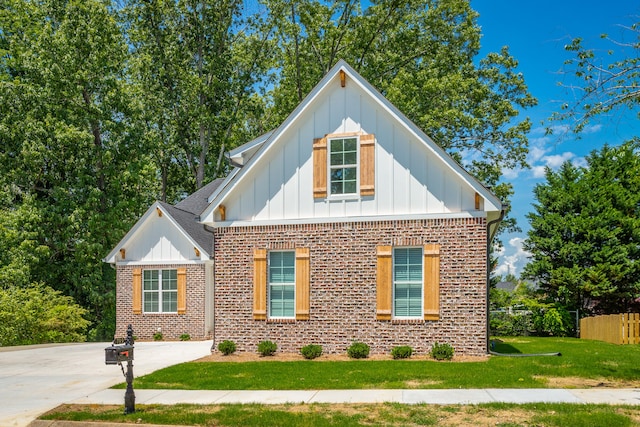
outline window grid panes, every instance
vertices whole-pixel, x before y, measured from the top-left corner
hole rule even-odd
[[[394,282],[394,317],[415,318],[422,317],[423,292],[423,256],[421,248],[394,248],[393,272]]]
[[[164,312],[177,313],[177,270],[143,270],[143,304],[144,312],[155,313]]]
[[[269,316],[273,318],[295,318],[295,252],[291,251],[282,252],[270,252],[269,255]]]
[[[341,194],[353,194],[357,193],[358,159],[358,142],[357,138],[345,138],[343,139],[334,139],[330,140],[330,190],[332,195]]]

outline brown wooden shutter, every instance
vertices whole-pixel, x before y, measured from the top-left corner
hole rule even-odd
[[[133,271],[132,292],[133,314],[142,314],[142,270],[139,268],[134,268]]]
[[[439,320],[440,279],[440,245],[436,244],[426,244],[424,248],[424,320]]]
[[[370,196],[374,195],[375,185],[375,135],[372,134],[360,135],[360,196]]]
[[[186,314],[186,300],[187,302],[186,293],[186,268],[177,268],[177,308],[178,314]]]
[[[328,166],[327,161],[327,138],[315,138],[313,144],[313,198],[327,198],[327,170]]]
[[[377,320],[391,320],[392,314],[392,246],[377,246],[377,283],[376,300],[377,304],[376,311],[376,316]]]
[[[310,261],[309,248],[296,248],[296,319],[299,320],[309,320],[310,296]]]
[[[267,299],[266,294],[267,270],[267,253],[266,249],[254,249],[254,269],[253,310],[253,316],[254,320],[265,320],[267,311],[266,310]]]

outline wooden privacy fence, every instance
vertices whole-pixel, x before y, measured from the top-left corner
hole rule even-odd
[[[580,338],[585,339],[599,340],[616,344],[640,344],[640,314],[636,313],[624,313],[622,314],[614,314],[583,318],[580,321]]]

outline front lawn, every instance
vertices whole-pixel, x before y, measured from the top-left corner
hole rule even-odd
[[[237,390],[296,389],[369,389],[376,388],[393,389],[416,388],[530,388],[550,387],[567,388],[582,388],[599,386],[640,387],[640,345],[619,346],[602,342],[567,338],[516,337],[499,339],[495,351],[526,354],[539,353],[562,352],[562,356],[512,357],[491,356],[487,361],[459,362],[440,362],[429,360],[410,360],[284,361],[271,360],[239,363],[227,362],[190,362],[166,368],[145,376],[135,378],[134,388],[145,389]]]

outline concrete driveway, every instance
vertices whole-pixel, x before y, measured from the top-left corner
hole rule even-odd
[[[105,349],[111,343],[83,343],[62,345],[14,347],[0,347],[0,427],[15,427],[26,426],[39,415],[63,403],[71,402],[125,381],[119,365],[105,365]],[[141,342],[135,343],[134,377],[144,375],[164,367],[196,359],[210,354],[211,341],[188,341],[186,342]],[[122,393],[124,406],[124,389]]]

